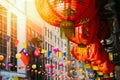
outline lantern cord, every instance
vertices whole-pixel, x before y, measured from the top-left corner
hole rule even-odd
[[[68,38],[67,40],[67,49],[68,59],[70,59],[70,42]]]

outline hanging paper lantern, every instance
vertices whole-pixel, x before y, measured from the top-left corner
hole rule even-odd
[[[77,0],[56,0],[52,1],[48,0],[36,0],[36,6],[37,10],[39,13],[39,14],[45,21],[54,26],[60,27],[61,36],[62,38],[67,35],[69,35],[69,37],[74,37],[75,35],[75,27],[89,23],[93,20],[94,20],[95,16],[96,16],[97,12],[99,9],[99,3],[101,2],[94,0],[83,0],[85,1]],[[95,26],[94,24],[94,28],[98,28]],[[95,31],[93,30],[91,33],[92,33]]]
[[[98,65],[99,70],[106,74],[107,74],[111,73],[114,69],[114,65],[112,61],[108,60],[103,63]]]
[[[34,69],[38,68],[37,67],[36,64],[33,64],[32,67]]]
[[[59,61],[58,66],[63,66],[63,64],[64,63],[60,62]]]
[[[68,61],[66,63],[69,67],[71,63],[71,61]]]
[[[3,55],[0,55],[0,61],[3,61],[4,57]]]
[[[50,68],[53,69],[55,67],[52,63],[52,65],[50,65]]]
[[[12,68],[13,66],[13,64],[11,63],[8,64],[8,69]]]
[[[96,14],[99,8],[99,1],[93,0],[83,0],[85,1],[81,0],[56,0],[52,1],[48,0],[36,0],[36,5],[37,11],[38,11],[40,16],[47,22],[55,26],[60,26],[61,21],[68,20],[70,20],[74,22],[76,26],[77,25],[80,25],[86,23],[87,23],[86,18],[89,18],[91,21]]]
[[[53,70],[51,70],[51,75],[54,75],[55,73],[55,71]]]
[[[48,69],[50,66],[50,64],[45,64],[45,68]]]
[[[45,54],[46,52],[45,48],[44,50],[43,48],[41,51],[41,54]]]
[[[54,47],[53,50],[54,53],[60,52],[59,51],[58,47]]]
[[[85,24],[79,26],[75,28],[74,33],[71,29],[71,33],[70,31],[71,34],[67,34],[70,32],[67,32],[67,30],[63,32],[65,32],[65,36],[71,41],[77,44],[82,44],[87,45],[91,43],[97,43],[106,38],[109,37],[110,31],[110,27],[106,24],[108,23],[106,23],[99,18],[100,17],[95,17],[95,19]],[[75,36],[70,36],[73,35]]]
[[[85,61],[86,58],[85,58],[87,55],[87,47],[83,45],[80,45],[74,44],[72,50],[72,54],[75,58],[75,59],[83,61]]]
[[[36,48],[34,52],[34,56],[39,57],[40,55],[40,48]]]
[[[19,53],[17,53],[16,56],[17,59],[21,58],[21,54]]]
[[[96,23],[98,23],[94,21],[96,20],[91,20],[93,21],[90,21],[87,23],[79,26],[75,28],[74,32],[69,32],[73,35],[75,36],[71,36],[72,35],[68,34],[68,32],[65,33],[67,38],[71,41],[77,44],[82,44],[86,45],[92,42],[92,40],[94,36],[97,32],[98,31],[98,27]],[[87,19],[86,18],[86,20],[87,20]],[[75,32],[75,35],[74,34]]]
[[[89,61],[96,64],[100,64],[104,62],[109,59],[109,58],[106,51],[105,51],[103,46],[99,43],[95,43],[97,44],[91,44],[87,46],[88,48],[88,56],[87,54],[88,58],[87,61]]]

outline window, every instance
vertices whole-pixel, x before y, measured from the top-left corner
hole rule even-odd
[[[47,28],[45,26],[45,37],[47,34]]]
[[[50,39],[52,39],[52,32],[50,32]]]
[[[56,34],[55,36],[55,44],[56,42]]]
[[[16,60],[15,56],[12,55],[15,55],[17,53],[17,49],[14,45],[14,40],[17,39],[17,16],[15,14],[11,13],[11,37],[10,35],[11,39],[11,56],[10,60],[14,66],[15,65],[17,64],[17,58]],[[16,69],[11,69],[14,71],[16,71]]]
[[[6,18],[7,14],[7,11],[5,7],[4,9],[4,7],[0,5],[0,53],[5,54],[7,54],[7,46],[6,48],[7,44],[6,38],[7,34],[7,16]]]
[[[48,39],[49,37],[49,28],[48,30]]]

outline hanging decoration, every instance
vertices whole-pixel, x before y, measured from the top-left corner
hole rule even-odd
[[[17,53],[16,56],[17,59],[20,59],[21,58],[21,54],[19,53]]]
[[[12,63],[8,63],[7,67],[9,68],[7,69],[11,69],[13,66],[13,64]]]
[[[62,62],[58,62],[58,66],[63,66],[63,63]]]
[[[15,39],[14,42],[14,46],[17,47],[19,42],[19,40]]]
[[[47,69],[50,68],[50,64],[46,63],[48,64],[45,64],[45,68]]]
[[[4,57],[3,55],[0,55],[0,61],[3,61]]]
[[[87,47],[83,45],[80,45],[74,44],[72,49],[72,53],[71,51],[72,55],[76,58],[75,59],[83,61],[85,61],[87,54]]]
[[[58,47],[54,47],[53,49],[53,53],[55,53],[55,54],[59,52],[59,51]]]
[[[87,45],[91,43],[98,43],[102,40],[109,37],[110,35],[110,26],[108,26],[108,23],[100,18],[99,16],[96,16],[93,20],[85,24],[81,25],[77,27],[75,27],[75,31],[73,32],[71,31],[70,33],[72,34],[67,34],[70,32],[63,31],[66,32],[65,36],[71,41],[77,44],[82,44]],[[69,36],[72,35],[73,35],[74,33],[74,36]]]
[[[108,55],[107,54],[107,53],[104,48],[100,43],[95,43],[97,44],[90,44],[87,46],[88,50],[87,59],[88,57],[87,61],[94,62],[98,64],[102,63],[109,59]]]
[[[34,56],[39,57],[40,55],[40,48],[36,48],[34,52]]]
[[[36,6],[36,8],[39,14],[42,18],[43,19],[50,24],[57,27],[60,27],[60,35],[62,38],[67,37],[74,37],[75,35],[75,27],[77,27],[85,24],[89,24],[90,22],[90,25],[92,20],[94,22],[96,20],[94,20],[96,16],[100,6],[99,2],[100,0],[99,1],[93,0],[86,0],[82,1],[78,0],[52,0],[54,1],[48,0],[35,0]],[[95,28],[97,28],[96,25],[92,26]],[[40,5],[42,6],[39,6]]]
[[[44,50],[43,48],[41,51],[41,54],[45,54],[46,52],[45,48]]]
[[[59,27],[61,22],[65,20],[72,21],[73,21],[74,25],[79,25],[84,24],[88,22],[86,19],[87,17],[90,20],[94,19],[93,18],[96,14],[99,8],[99,1],[93,0],[83,0],[85,1],[81,0],[52,0],[54,1],[48,0],[35,0],[36,6],[36,8],[40,16],[47,22],[52,25],[57,26]]]
[[[36,64],[33,64],[32,67],[32,69],[36,69],[37,68]]]

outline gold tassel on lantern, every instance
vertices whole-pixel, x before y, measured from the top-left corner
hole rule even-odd
[[[61,22],[60,25],[60,37],[64,39],[67,37],[68,38],[76,36],[75,35],[75,29],[74,22],[70,20],[65,20]]]

